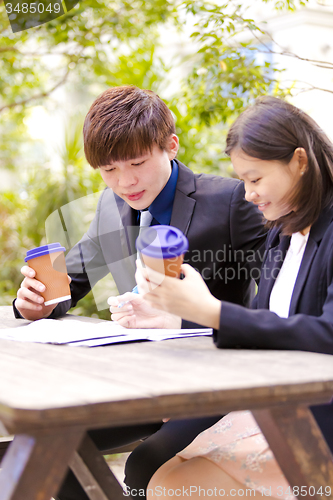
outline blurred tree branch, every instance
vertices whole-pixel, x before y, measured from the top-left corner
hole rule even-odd
[[[0,113],[7,109],[10,109],[17,106],[23,106],[35,100],[36,100],[47,97],[59,87],[64,84],[67,80],[70,72],[69,68],[65,74],[63,78],[49,90],[35,95],[33,95],[26,99],[21,101],[19,101],[0,107]]]
[[[333,69],[333,63],[328,61],[324,61],[306,58],[292,52],[285,50],[281,45],[277,43],[269,32],[261,29],[261,33],[266,37],[270,39],[273,44],[281,50],[279,51],[273,50],[263,41],[254,33],[252,32],[253,36],[257,39],[258,42],[266,48],[266,51],[261,49],[257,49],[259,53],[272,54],[282,56],[291,57],[301,61],[308,62],[314,65],[314,66],[326,69]]]

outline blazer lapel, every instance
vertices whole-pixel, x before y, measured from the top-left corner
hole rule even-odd
[[[196,203],[196,200],[188,196],[196,191],[194,173],[183,164],[177,160],[179,168],[178,177],[170,225],[174,226],[181,230],[186,235],[188,231],[193,214]]]
[[[321,214],[318,219],[313,225],[310,231],[309,237],[299,271],[294,288],[290,306],[289,315],[292,315],[296,313],[299,300],[313,260],[319,247],[319,244],[333,218],[333,209],[326,209]]]
[[[290,305],[289,316],[294,315],[296,312],[298,302],[310,269],[313,260],[318,248],[317,242],[309,236],[309,239],[308,239],[299,271],[295,284]]]

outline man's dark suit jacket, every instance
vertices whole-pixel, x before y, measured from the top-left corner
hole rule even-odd
[[[253,281],[250,277],[258,278],[258,269],[261,264],[258,249],[263,249],[266,234],[263,228],[262,216],[259,211],[245,200],[243,183],[235,179],[203,174],[195,174],[178,160],[179,171],[170,225],[177,227],[186,235],[189,241],[189,250],[185,256],[185,261],[193,266],[201,273],[213,295],[218,298],[244,305],[250,304]],[[131,290],[135,285],[134,277],[136,256],[135,241],[139,229],[136,222],[137,212],[107,187],[101,195],[94,219],[87,233],[66,257],[68,272],[72,278],[71,287],[72,300],[58,304],[50,317],[55,317],[65,314],[70,307],[75,306],[79,299],[86,295],[97,281],[110,272],[114,278],[120,294]],[[247,256],[249,263],[245,264]]]
[[[267,237],[265,258],[262,269],[258,293],[252,305],[252,309],[246,310],[234,304],[223,302],[221,307],[220,330],[214,332],[214,339],[218,348],[246,348],[303,350],[329,354],[333,354],[333,208],[323,211],[319,218],[312,227],[292,296],[289,318],[281,318],[275,314],[268,311],[270,294],[279,270],[281,267],[290,242],[290,237],[282,236],[279,229],[273,229]],[[314,406],[312,410],[333,452],[333,402],[329,405]]]

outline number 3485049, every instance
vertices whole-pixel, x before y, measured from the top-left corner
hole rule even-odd
[[[7,14],[18,13],[28,14],[29,13],[42,13],[46,12],[53,13],[59,13],[61,9],[61,3],[53,3],[55,4],[50,3],[47,5],[43,3],[36,2],[32,3],[18,3],[14,6],[10,3],[6,2],[6,10]]]

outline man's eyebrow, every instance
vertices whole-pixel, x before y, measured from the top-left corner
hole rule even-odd
[[[150,154],[150,153],[149,149],[148,151],[144,151],[140,153],[139,154],[139,155],[134,158],[130,158],[129,161],[131,161],[135,160],[140,159]]]
[[[149,153],[143,153],[141,156],[133,158],[131,158],[124,160],[119,160],[122,161],[127,161],[129,162],[140,161]],[[111,167],[118,162],[116,161],[111,161],[109,164],[100,166],[99,168],[106,168]]]
[[[257,175],[257,171],[255,169],[251,169],[242,174],[242,177],[246,177],[250,175],[255,174]]]

